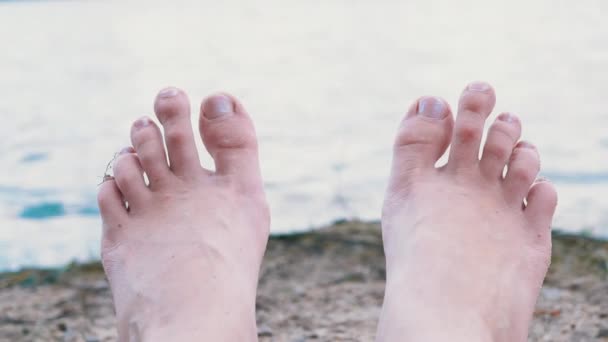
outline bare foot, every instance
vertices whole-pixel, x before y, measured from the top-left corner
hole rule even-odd
[[[210,97],[201,105],[200,128],[205,146],[215,161],[216,172],[212,172],[201,167],[196,149],[190,118],[190,105],[186,95],[178,89],[168,88],[160,92],[155,102],[155,112],[163,127],[169,162],[166,157],[161,131],[149,118],[141,118],[133,124],[131,135],[134,148],[126,148],[115,162],[114,179],[102,184],[98,198],[103,221],[102,260],[112,290],[118,323],[120,341],[256,341],[255,303],[258,275],[269,232],[269,214],[258,164],[256,136],[252,122],[242,106],[232,96],[221,94]],[[149,186],[144,182],[143,171],[149,179]]]
[[[394,149],[392,173],[383,209],[382,225],[387,267],[387,281],[385,297],[378,333],[378,341],[525,341],[537,297],[550,262],[551,248],[550,226],[557,200],[556,192],[549,182],[535,181],[540,166],[538,152],[532,144],[519,142],[521,123],[513,114],[502,113],[490,128],[480,161],[478,156],[484,123],[496,103],[494,90],[486,83],[471,83],[462,94],[455,124],[448,106],[441,98],[422,97],[410,109],[399,130]],[[435,163],[451,143],[448,165],[436,169]],[[503,178],[505,164],[509,170]]]

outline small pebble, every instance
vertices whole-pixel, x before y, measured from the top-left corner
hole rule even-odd
[[[602,328],[598,333],[597,338],[608,338],[608,328]]]
[[[261,325],[258,329],[258,336],[261,337],[269,337],[273,336],[273,332],[271,328],[266,325]]]

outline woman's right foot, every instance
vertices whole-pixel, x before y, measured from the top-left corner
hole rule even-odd
[[[471,83],[462,94],[455,123],[448,105],[442,99],[431,97],[420,98],[410,109],[402,123],[395,143],[392,171],[382,215],[383,236],[387,267],[387,281],[384,304],[378,330],[377,341],[525,341],[536,301],[550,262],[551,248],[550,225],[557,201],[556,191],[549,182],[535,180],[540,168],[538,152],[532,144],[520,142],[521,124],[513,114],[501,114],[489,130],[481,161],[478,156],[485,121],[495,105],[495,92],[487,83]],[[448,164],[436,169],[436,163],[449,144],[451,148]]]
[[[190,104],[185,93],[175,88],[167,88],[156,97],[155,112],[164,129],[164,141],[158,126],[146,117],[135,122],[131,130],[132,148],[125,148],[115,163],[114,177],[100,185],[99,204],[103,221],[102,254],[103,265],[111,286],[117,316],[119,341],[257,341],[255,306],[258,275],[268,236],[270,219],[258,162],[257,141],[252,121],[241,104],[228,94],[214,95],[202,103],[199,121],[202,140],[215,162],[215,171],[204,169],[200,164],[190,120]],[[144,171],[149,179],[148,185],[144,179]],[[165,144],[168,152],[168,165]]]

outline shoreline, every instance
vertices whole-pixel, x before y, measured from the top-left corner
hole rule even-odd
[[[261,272],[257,302],[260,341],[297,341],[373,340],[384,289],[384,261],[379,223],[341,220],[318,230],[271,236]],[[0,273],[0,340],[115,341],[114,318],[110,293],[99,262],[73,263],[65,267],[48,269],[27,268],[20,271]],[[608,241],[587,236],[555,231],[553,235],[553,254],[552,263],[539,299],[530,333],[530,341],[608,341]]]
[[[51,282],[60,275],[67,272],[77,271],[81,268],[86,268],[100,266],[100,261],[98,257],[87,260],[72,260],[62,265],[52,266],[22,266],[15,269],[4,269],[0,268],[0,291],[3,287],[3,281],[13,276],[20,277],[18,274],[29,273],[39,278],[43,278],[48,277],[47,281]],[[336,219],[327,224],[305,228],[298,228],[293,231],[287,232],[270,233],[269,240],[277,240],[302,237],[345,224],[356,222],[369,225],[380,225],[380,220],[362,220],[356,219]],[[587,241],[591,243],[603,243],[608,242],[608,235],[604,236],[595,234],[586,230],[575,232],[559,228],[552,228],[552,235],[553,239],[564,240],[578,240]],[[43,284],[46,282],[41,279],[32,279],[31,284]]]

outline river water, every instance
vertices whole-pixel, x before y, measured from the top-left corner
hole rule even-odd
[[[226,90],[241,98],[256,122],[260,143],[263,172],[273,212],[273,232],[280,233],[309,229],[342,218],[378,219],[390,161],[390,149],[395,129],[406,108],[419,94],[441,95],[455,105],[462,88],[471,80],[488,80],[498,91],[497,111],[513,111],[524,121],[524,138],[536,142],[543,157],[543,174],[555,181],[560,191],[560,203],[554,226],[569,231],[608,237],[608,89],[608,25],[603,14],[608,12],[608,2],[587,0],[577,2],[557,0],[491,2],[479,0],[450,1],[268,0],[262,1],[122,1],[0,1],[0,167],[0,269],[12,269],[27,265],[48,266],[97,257],[100,226],[95,200],[96,188],[113,153],[129,143],[128,134],[131,121],[144,114],[151,114],[153,96],[165,85],[177,85],[190,93],[194,111],[202,97],[217,90]],[[211,165],[210,159],[202,153],[204,165]]]

